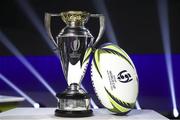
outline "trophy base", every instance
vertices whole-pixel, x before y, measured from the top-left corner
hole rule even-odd
[[[93,115],[93,111],[91,110],[77,111],[72,111],[60,110],[56,109],[55,112],[55,116],[62,117],[88,117]]]

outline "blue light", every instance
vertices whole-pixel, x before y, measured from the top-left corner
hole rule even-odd
[[[34,106],[34,108],[38,108],[41,106],[37,103],[27,95],[21,90],[10,81],[10,80],[0,73],[0,79],[12,88],[18,93],[25,98],[28,102]]]
[[[56,95],[55,91],[51,88],[45,80],[38,72],[25,58],[18,50],[8,39],[0,30],[0,41],[13,53],[26,68],[28,68],[28,69],[39,81],[40,82],[48,89],[50,93],[54,96]]]
[[[168,11],[168,7],[167,0],[158,0],[158,10],[159,18],[161,33],[163,44],[163,46],[165,54],[166,67],[168,71],[167,70],[168,76],[169,84],[171,95],[172,102],[173,104],[173,112],[175,117],[177,117],[179,113],[178,114],[176,100],[175,95],[174,82],[173,73],[172,62],[171,53],[170,34],[169,28]]]
[[[136,105],[135,103],[136,109],[141,110],[141,108],[138,101],[136,101]]]
[[[31,6],[28,4],[27,0],[17,0],[19,5],[24,13],[29,19],[33,25],[34,25],[37,30],[41,35],[45,41],[51,49],[56,49],[54,45],[50,39],[49,38],[47,32],[44,27],[44,26],[36,14],[33,10]]]
[[[114,28],[113,30],[112,24],[110,18],[108,14],[108,12],[105,5],[104,0],[93,0],[95,6],[98,11],[102,13],[105,17],[106,23],[106,27],[105,31],[107,36],[110,41],[116,44],[118,43],[117,40],[116,36],[115,35]]]

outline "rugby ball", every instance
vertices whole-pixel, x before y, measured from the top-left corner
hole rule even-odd
[[[113,112],[118,113],[123,115],[127,113],[132,109],[133,109],[137,98],[138,92],[138,78],[137,74],[136,69],[132,61],[126,52],[116,45],[114,44],[105,44],[100,48],[95,50],[93,59],[91,65],[91,78],[93,86],[94,89],[97,97],[104,107]]]

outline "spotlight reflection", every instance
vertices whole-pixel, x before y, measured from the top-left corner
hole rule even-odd
[[[55,96],[55,92],[48,84],[45,80],[38,72],[25,58],[18,50],[8,39],[0,30],[0,42],[2,42],[13,54],[17,57],[20,62],[21,60],[21,62],[39,81],[40,82],[46,87],[53,96]]]
[[[37,103],[26,94],[11,82],[10,80],[0,73],[0,79],[4,82],[9,86],[12,88],[18,93],[25,98],[28,102],[34,106],[34,108],[38,108],[41,106]]]
[[[96,6],[97,11],[98,11],[104,15],[106,19],[106,27],[105,31],[107,36],[109,40],[110,41],[116,44],[118,43],[115,35],[114,29],[113,29],[111,21],[109,16],[108,13],[107,9],[105,5],[104,0],[93,0],[94,4],[95,8]]]
[[[17,0],[17,2],[21,8],[24,13],[35,27],[37,30],[41,35],[45,41],[49,46],[50,48],[55,50],[56,48],[52,42],[50,41],[46,31],[43,24],[42,23],[34,11],[30,5],[29,5],[27,0]]]
[[[166,65],[168,76],[170,91],[171,93],[171,97],[173,105],[174,112],[172,113],[178,113],[177,108],[176,100],[175,96],[174,81],[173,75],[172,60],[171,52],[170,35],[169,27],[168,14],[168,7],[167,0],[159,0],[157,1],[158,9],[159,18],[161,33],[162,39],[164,51],[165,53],[165,57]]]
[[[136,101],[136,105],[135,103],[136,109],[141,110],[141,108],[138,101]]]

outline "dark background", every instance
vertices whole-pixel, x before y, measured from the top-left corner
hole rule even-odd
[[[157,0],[104,0],[105,5],[114,30],[117,44],[129,54],[135,64],[139,78],[139,95],[138,100],[142,108],[149,109],[153,109],[161,113],[172,112],[172,104],[167,71],[164,54],[164,53],[157,8]],[[44,16],[45,12],[55,13],[59,13],[63,11],[74,10],[80,10],[87,11],[91,13],[99,13],[106,14],[101,11],[98,11],[101,5],[98,0],[98,2],[91,0],[0,0],[0,27],[1,31],[16,47],[27,59],[32,65],[45,79],[50,86],[57,92],[63,91],[66,87],[66,83],[60,67],[60,62],[55,56],[52,49],[48,45],[45,40],[41,35],[43,31],[39,32],[38,30],[31,21],[36,18],[31,17],[31,20],[27,15],[27,14],[19,3],[27,2],[39,19],[40,26],[44,26]],[[11,80],[15,84],[33,98],[37,102],[42,103],[46,106],[56,106],[56,99],[47,91],[43,85],[38,82],[31,72],[27,70],[17,58],[0,42],[0,72]],[[178,109],[180,106],[180,94],[179,90],[180,80],[179,81],[180,55],[180,4],[180,0],[169,0],[168,3],[169,11],[168,9],[170,34],[170,39],[172,54],[173,72],[177,103]],[[55,18],[52,23],[52,31],[55,37],[65,25],[60,18]],[[93,36],[97,36],[99,26],[98,21],[94,19],[90,19],[86,26],[91,32]],[[4,83],[0,81],[0,94],[11,95],[19,95]],[[90,75],[87,74],[83,83],[89,92],[97,103],[90,80]],[[99,45],[106,42],[116,41],[108,38],[109,31],[106,27],[106,32],[99,43]],[[31,104],[26,103],[25,106],[30,105]],[[24,8],[28,8],[25,4]]]
[[[163,49],[160,31],[158,15],[157,8],[157,0],[150,0],[146,1],[142,0],[128,0],[124,1],[114,0],[105,0],[105,4],[117,39],[117,43],[130,54],[137,53],[135,54],[158,53],[163,53]],[[23,11],[18,3],[18,0],[2,0],[0,3],[0,27],[2,31],[6,34],[13,43],[23,54],[28,55],[47,55],[52,54],[52,52],[44,41],[40,34],[26,15],[27,14]],[[46,12],[55,13],[59,13],[63,11],[72,10],[83,10],[87,11],[91,13],[99,13],[94,6],[97,6],[96,1],[86,0],[32,0],[27,1],[37,15],[43,26],[44,14]],[[176,0],[168,0],[169,12],[169,20],[171,41],[172,53],[180,53],[180,40],[180,14],[180,1]],[[56,36],[59,32],[65,25],[60,18],[55,20],[51,23],[53,23],[54,36]],[[95,37],[98,29],[97,20],[90,20],[87,25],[88,28]],[[1,44],[0,49],[0,55],[10,55],[6,48],[5,49]],[[105,34],[101,42],[112,41],[108,39]]]

